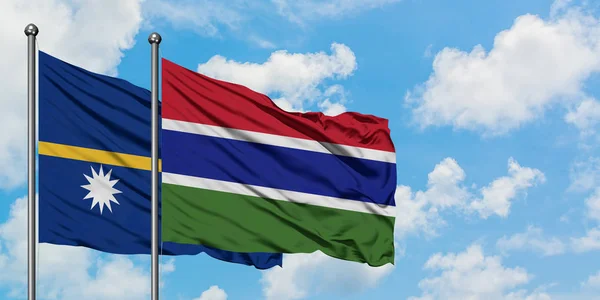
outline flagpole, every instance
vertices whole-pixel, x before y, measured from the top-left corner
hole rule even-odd
[[[36,241],[36,198],[35,193],[36,189],[35,180],[36,164],[35,166],[36,150],[36,57],[36,37],[39,31],[35,24],[30,24],[25,27],[24,32],[27,37],[28,43],[28,50],[27,54],[28,58],[27,66],[28,76],[27,74],[28,90],[28,154],[27,158],[28,168],[28,300],[36,300]]]
[[[151,33],[148,40],[151,45],[151,113],[152,118],[151,125],[152,127],[151,132],[152,136],[151,149],[151,179],[152,183],[151,192],[151,209],[152,219],[151,224],[152,228],[151,245],[151,298],[153,300],[158,300],[159,290],[158,286],[159,282],[158,257],[158,172],[158,85],[158,65],[159,59],[158,55],[159,45],[162,39],[158,33]]]

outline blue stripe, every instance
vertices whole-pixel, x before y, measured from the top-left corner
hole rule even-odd
[[[107,165],[103,165],[104,174],[111,170],[111,179],[120,179],[113,187],[123,192],[114,196],[120,204],[111,203],[112,212],[105,207],[101,215],[98,205],[91,209],[92,199],[84,199],[88,191],[80,186],[88,183],[84,175],[92,176],[90,166],[98,173],[100,164],[41,155],[39,159],[39,184],[39,242],[62,245],[82,246],[110,253],[121,254],[151,254],[151,212],[150,191],[151,173],[148,171]],[[195,255],[203,252],[219,260],[250,265],[263,269],[282,264],[282,254],[254,253],[241,253],[225,251],[205,246],[173,243],[163,243],[162,255]],[[159,197],[159,210],[162,203]],[[159,195],[161,195],[161,188],[159,184]]]
[[[193,134],[168,130],[163,130],[163,145],[162,162],[163,172],[255,185],[334,197],[395,206],[394,195],[396,184],[396,173],[395,164],[363,159],[355,158],[248,142]]]

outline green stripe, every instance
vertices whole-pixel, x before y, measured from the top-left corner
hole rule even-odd
[[[199,244],[233,252],[307,253],[319,250],[330,256],[341,259],[365,263],[375,267],[394,262],[393,232],[394,218],[377,215],[275,200],[167,184],[162,183],[162,236],[164,241],[191,244]]]

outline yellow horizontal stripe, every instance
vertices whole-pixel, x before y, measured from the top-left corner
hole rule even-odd
[[[117,166],[151,171],[151,158],[149,157],[113,152],[100,150],[67,145],[40,141],[38,145],[38,149],[39,155],[43,155],[89,162]],[[161,173],[161,161],[159,158],[158,163],[158,169]]]

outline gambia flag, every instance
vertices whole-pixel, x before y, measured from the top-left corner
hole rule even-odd
[[[395,155],[387,120],[369,115],[346,113],[333,117],[317,113],[294,113],[283,111],[266,96],[242,86],[210,78],[162,59],[162,231],[164,241],[188,244],[200,244],[230,251],[244,252],[309,253],[319,250],[332,257],[379,266],[394,262],[394,237],[396,172]]]

